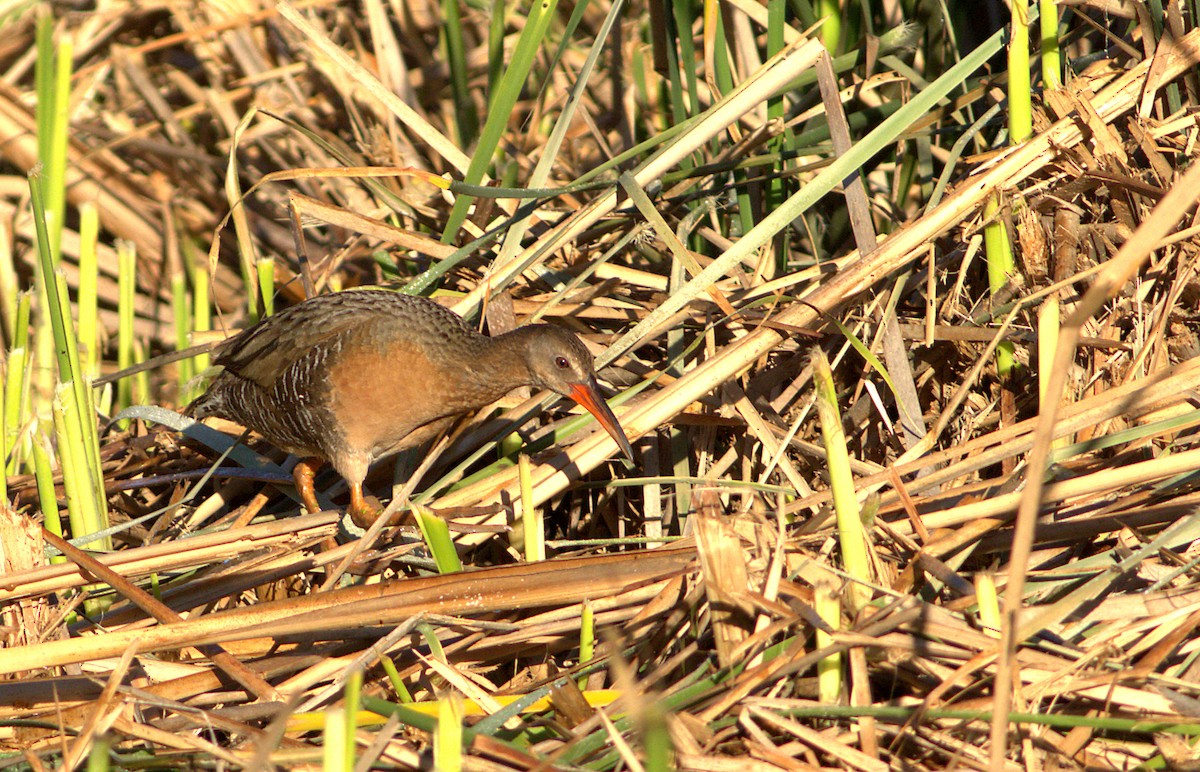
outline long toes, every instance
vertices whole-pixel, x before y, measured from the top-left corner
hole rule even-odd
[[[380,501],[374,496],[365,496],[362,501],[362,506],[350,506],[347,511],[351,519],[358,527],[366,529],[373,525],[383,513],[383,507]],[[399,512],[392,516],[387,525],[396,525],[399,521]]]

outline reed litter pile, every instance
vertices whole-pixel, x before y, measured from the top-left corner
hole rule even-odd
[[[1008,32],[962,41],[963,19],[905,19],[901,4],[861,4],[807,34],[809,3],[537,4],[529,9],[367,1],[251,6],[113,3],[85,12],[56,4],[9,9],[0,43],[0,304],[5,342],[5,485],[0,524],[0,765],[226,768],[971,769],[1194,769],[1200,722],[1200,489],[1198,175],[1200,33],[1177,5],[1072,2],[1055,25],[1071,76],[1037,92],[1026,122],[1010,116],[1031,66],[1001,64]],[[623,468],[608,435],[558,406],[546,420],[544,395],[517,395],[469,420],[429,453],[385,464],[367,483],[375,493],[446,523],[464,572],[446,573],[416,524],[350,535],[335,512],[300,513],[281,454],[230,426],[186,427],[173,412],[194,396],[211,341],[311,293],[375,283],[433,295],[494,333],[537,319],[571,327],[592,345],[639,462]],[[114,526],[101,540],[76,514],[88,503]],[[76,548],[44,531],[63,513]],[[62,299],[69,336],[43,322]],[[330,476],[321,487],[339,503],[345,488]]]

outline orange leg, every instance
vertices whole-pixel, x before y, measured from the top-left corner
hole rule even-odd
[[[382,509],[377,499],[373,497],[364,497],[361,482],[348,482],[350,490],[350,503],[347,511],[353,522],[360,528],[368,528],[382,515]]]
[[[314,514],[323,510],[316,498],[314,483],[315,475],[325,461],[318,457],[309,457],[299,461],[293,468],[293,476],[295,484],[303,503],[309,514]]]

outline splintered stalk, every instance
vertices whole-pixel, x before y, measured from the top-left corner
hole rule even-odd
[[[62,536],[63,532],[60,512],[53,478],[52,451],[49,438],[34,419],[33,436],[31,445],[34,470],[39,500],[39,506],[43,516],[43,526],[54,535]],[[50,559],[52,563],[61,563],[66,561],[66,556],[59,554]]]
[[[818,682],[818,698],[824,704],[838,704],[842,693],[842,657],[840,653],[834,653],[821,659],[817,664]],[[837,584],[832,577],[827,577],[814,586],[814,605],[816,613],[834,633],[841,628],[841,607]],[[817,629],[815,643],[818,650],[830,646],[834,643],[833,634],[822,629]]]
[[[199,257],[191,240],[185,238],[180,244],[191,279],[192,295],[192,308],[193,320],[191,325],[193,334],[209,332],[212,328],[209,295],[209,276],[206,270],[204,261]],[[206,353],[195,356],[193,372],[202,373],[209,367],[210,355]],[[181,400],[182,403],[191,400],[188,394],[189,400]],[[189,340],[185,345],[189,345],[193,341]]]
[[[122,241],[117,243],[118,261],[118,368],[123,370],[132,366],[135,358],[134,345],[134,329],[136,290],[136,253],[132,245],[127,242]],[[133,404],[133,383],[131,379],[125,378],[118,382],[117,407],[122,410]],[[118,425],[123,429],[129,422],[125,422]]]
[[[182,350],[190,345],[193,317],[190,306],[189,283],[186,262],[181,266],[177,256],[172,262],[172,270],[170,280],[171,299],[174,331],[174,345],[176,350]],[[189,402],[187,390],[195,372],[194,368],[195,360],[185,359],[177,363],[178,400],[182,404]]]
[[[361,668],[355,668],[346,679],[344,690],[343,708],[345,712],[345,733],[346,739],[343,758],[344,768],[348,770],[354,770],[356,753],[355,735],[360,704],[360,699],[364,676]]]
[[[998,198],[994,193],[985,204],[984,215],[988,223],[985,227],[984,238],[990,293],[995,295],[1003,290],[1015,272],[1015,261],[1013,257],[1006,221],[1006,213],[1002,212]],[[1014,345],[1008,341],[1002,341],[996,348],[997,373],[1003,381],[1009,377],[1015,366]]]
[[[521,499],[522,533],[523,546],[527,562],[545,561],[544,516],[540,508],[535,506],[532,490],[532,465],[528,454],[520,454],[519,459],[519,468]]]
[[[259,290],[262,294],[262,317],[268,317],[274,313],[275,264],[270,258],[264,258],[256,261],[256,266]]]
[[[91,379],[99,374],[101,340],[98,322],[98,267],[97,250],[99,231],[99,214],[95,203],[88,202],[79,207],[80,226],[79,283],[77,299],[78,337],[84,354],[83,371]]]
[[[595,648],[595,629],[594,608],[592,602],[588,599],[584,599],[581,605],[580,628],[579,664],[583,665],[589,662],[594,658]],[[577,682],[580,690],[586,689],[587,675],[581,675]]]
[[[345,766],[345,761],[349,739],[347,735],[347,725],[346,710],[342,708],[331,708],[325,712],[325,719],[323,737],[322,769],[326,771],[345,772],[354,768]]]

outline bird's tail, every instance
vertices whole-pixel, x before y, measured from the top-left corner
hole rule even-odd
[[[202,386],[207,386],[206,391],[183,408],[182,414],[200,420],[208,416],[220,414],[224,405],[224,394],[222,389],[213,387],[217,385],[217,380],[223,369],[219,366],[213,366],[196,375],[188,384],[189,391]]]
[[[209,415],[212,415],[213,411],[210,407],[209,402],[208,395],[204,394],[196,398],[182,409],[182,415],[190,417],[196,420],[200,420]]]

